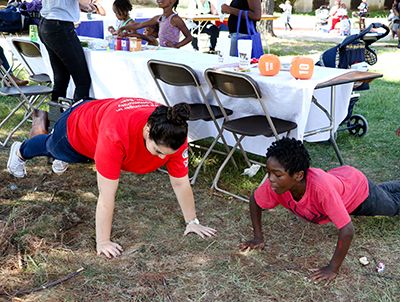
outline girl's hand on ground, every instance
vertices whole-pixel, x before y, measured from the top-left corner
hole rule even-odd
[[[263,240],[261,239],[254,239],[240,244],[239,247],[240,251],[244,251],[248,249],[253,250],[251,249],[263,250],[265,245]]]
[[[337,272],[334,271],[328,266],[325,267],[314,270],[312,271],[314,271],[310,278],[315,282],[317,283],[325,280],[327,283],[328,284],[337,277]]]
[[[400,126],[396,131],[396,135],[399,136],[400,136]]]
[[[122,247],[118,244],[111,241],[105,241],[103,242],[97,243],[97,248],[96,246],[97,251],[97,255],[99,255],[104,254],[107,258],[111,259],[111,258],[120,256],[122,251],[123,251]]]
[[[185,236],[190,233],[195,233],[199,235],[202,238],[215,236],[217,231],[215,229],[204,226],[200,224],[196,224],[192,223],[194,224],[189,224],[187,225],[185,230],[184,235]]]

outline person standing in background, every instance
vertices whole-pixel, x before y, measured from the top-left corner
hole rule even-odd
[[[54,76],[54,82],[51,100],[57,102],[60,97],[66,97],[67,90],[71,75],[75,85],[75,90],[73,98],[76,101],[89,97],[89,92],[91,84],[91,79],[83,50],[74,28],[74,22],[79,21],[80,13],[80,9],[79,5],[89,5],[92,0],[43,0],[43,6],[41,12],[42,18],[39,25],[39,36],[48,51],[50,61]]]
[[[237,33],[237,28],[238,16],[240,11],[248,11],[249,22],[253,22],[256,29],[256,22],[261,19],[261,0],[233,0],[230,5],[224,4],[221,7],[221,12],[230,15],[228,19],[228,25],[231,41],[230,56],[236,56],[237,45],[237,41],[238,37],[247,36],[248,34],[248,30],[244,14],[242,14],[242,19],[240,23],[239,33]]]
[[[217,41],[219,34],[219,28],[214,24],[209,21],[204,25],[203,25],[199,33],[199,22],[195,22],[196,27],[193,31],[192,45],[195,50],[199,50],[198,43],[198,34],[203,33],[207,33],[210,37],[210,43],[209,52],[214,54]],[[219,15],[213,3],[209,0],[190,0],[189,7],[190,12],[194,11],[195,15],[210,14],[215,15]]]
[[[285,24],[285,30],[287,30],[289,28],[291,30],[293,29],[291,25],[290,26],[290,21],[292,13],[292,6],[290,2],[291,1],[286,1],[285,4],[281,4],[280,8],[283,10],[282,16],[284,20]]]

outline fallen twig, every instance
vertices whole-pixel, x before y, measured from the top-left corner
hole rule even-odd
[[[29,294],[43,290],[53,287],[66,281],[76,276],[81,273],[84,269],[85,268],[80,268],[74,272],[70,273],[67,275],[57,280],[46,283],[38,287],[32,289],[20,290],[19,290],[14,293],[10,294],[4,291],[0,292],[0,296],[6,296],[15,297],[22,296],[28,294]]]
[[[167,299],[167,300],[172,302],[174,300],[172,300],[170,295],[169,294],[169,290],[167,286],[167,281],[165,277],[163,277],[162,280],[163,285],[166,293]]]
[[[40,185],[42,185],[47,178],[47,175],[45,175],[39,183],[33,188],[32,192],[36,192]]]

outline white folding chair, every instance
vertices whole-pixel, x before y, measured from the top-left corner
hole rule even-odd
[[[241,73],[237,73],[211,69],[205,70],[205,78],[210,86],[215,99],[220,107],[223,113],[225,105],[227,108],[227,103],[222,104],[220,97],[222,95],[229,97],[228,102],[257,102],[260,107],[260,114],[231,119],[227,114],[222,125],[222,131],[229,131],[237,141],[221,165],[215,177],[211,188],[229,195],[244,201],[248,201],[248,198],[233,193],[218,187],[218,182],[226,165],[232,157],[238,147],[241,151],[247,164],[250,166],[250,162],[244,149],[241,145],[242,140],[246,137],[253,137],[257,136],[274,137],[278,140],[280,134],[286,133],[288,135],[291,130],[297,127],[296,123],[270,116],[266,103],[262,98],[261,92],[256,82],[248,75]]]
[[[2,63],[0,59],[0,96],[14,98],[18,101],[16,105],[0,123],[0,130],[8,121],[8,124],[12,124],[13,129],[7,132],[5,140],[0,140],[0,146],[4,147],[12,136],[21,126],[25,122],[29,119],[32,114],[34,108],[38,108],[46,99],[51,94],[52,90],[50,87],[42,85],[26,86],[18,87],[8,71],[2,66]],[[20,117],[19,111],[22,110],[22,117]]]

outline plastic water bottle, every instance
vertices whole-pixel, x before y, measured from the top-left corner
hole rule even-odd
[[[29,36],[31,41],[33,42],[37,42],[39,40],[38,33],[38,29],[37,25],[30,25],[29,28]]]

